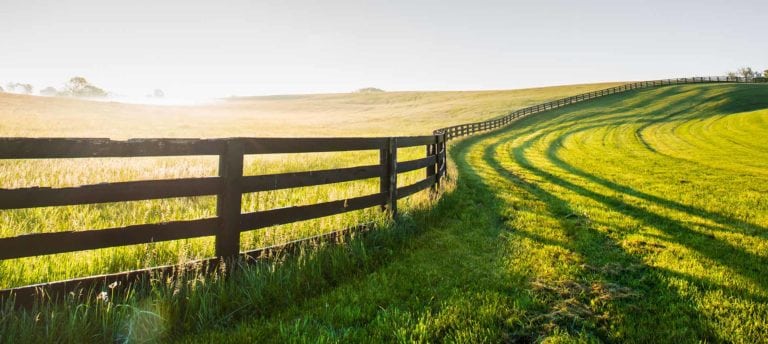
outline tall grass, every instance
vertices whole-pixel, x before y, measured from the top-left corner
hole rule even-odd
[[[176,335],[194,333],[217,328],[225,328],[239,321],[255,316],[265,316],[327,290],[356,275],[368,272],[392,259],[396,251],[419,233],[430,217],[429,213],[435,199],[422,192],[406,203],[410,205],[396,224],[388,221],[377,222],[368,232],[341,237],[335,241],[308,242],[289,254],[277,252],[268,259],[251,263],[238,262],[220,267],[218,271],[191,270],[174,279],[152,279],[148,286],[108,286],[101,290],[87,290],[85,295],[70,295],[56,303],[44,302],[34,305],[31,309],[14,310],[7,302],[0,311],[0,338],[9,342],[151,342],[172,340]]]

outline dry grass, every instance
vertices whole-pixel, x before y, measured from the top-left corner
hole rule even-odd
[[[39,137],[43,136],[131,138],[140,137],[205,137],[260,136],[272,137],[319,136],[373,136],[424,135],[439,127],[487,119],[526,106],[575,94],[617,85],[617,83],[605,83],[503,91],[429,92],[394,92],[363,94],[362,93],[233,98],[206,105],[188,106],[157,106],[87,101],[74,99],[38,97],[0,93],[0,136],[18,136]]]

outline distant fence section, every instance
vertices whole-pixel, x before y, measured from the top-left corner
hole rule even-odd
[[[264,249],[240,253],[240,232],[317,218],[379,206],[394,217],[397,213],[397,200],[437,186],[446,173],[447,140],[503,127],[521,117],[612,94],[643,88],[681,84],[723,82],[753,82],[739,78],[717,77],[698,77],[637,82],[569,97],[521,109],[491,120],[442,128],[427,136],[372,138],[238,138],[216,139],[136,139],[124,141],[84,138],[0,138],[0,159],[46,159],[179,156],[218,156],[218,176],[211,177],[121,182],[61,188],[36,187],[0,190],[0,210],[201,196],[217,196],[216,216],[202,219],[135,225],[117,228],[41,233],[0,238],[0,260],[202,237],[215,237],[215,257],[189,262],[198,266],[216,264],[223,258],[260,254]],[[322,203],[246,213],[241,212],[242,195],[246,193],[338,183],[379,177],[379,193]],[[349,151],[379,151],[379,164],[346,168],[265,175],[247,176],[243,174],[244,155],[255,154],[342,152]],[[166,275],[175,273],[181,266],[162,266],[138,270],[0,290],[0,300],[14,297],[17,304],[31,304],[40,295],[60,295],[75,289],[118,281],[128,283],[157,274]],[[416,160],[398,161],[397,148],[425,146],[425,157]],[[425,170],[425,178],[411,185],[397,187],[398,174],[421,169]],[[332,232],[322,236],[334,236],[342,232]]]
[[[609,88],[576,95],[528,107],[514,111],[504,116],[486,121],[473,123],[462,124],[438,129],[433,132],[435,134],[446,134],[446,139],[448,140],[481,132],[496,129],[504,126],[519,118],[541,112],[562,107],[600,97],[633,90],[654,87],[685,84],[718,83],[763,83],[767,81],[763,78],[756,78],[746,79],[742,77],[712,76],[710,77],[698,77],[669,79],[635,82]]]

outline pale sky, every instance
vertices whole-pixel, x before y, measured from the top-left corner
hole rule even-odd
[[[768,69],[768,1],[656,1],[364,1],[212,1],[0,0],[0,86],[12,81],[32,83],[37,90],[49,86],[60,87],[68,78],[78,75],[111,92],[128,96],[142,96],[159,87],[171,97],[214,97],[241,95],[347,92],[367,86],[391,90],[454,90],[507,89],[546,85],[723,74],[740,66]]]

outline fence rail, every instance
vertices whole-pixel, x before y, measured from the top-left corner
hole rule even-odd
[[[560,99],[524,108],[491,120],[442,128],[426,136],[371,138],[238,138],[216,139],[135,139],[123,141],[88,138],[0,138],[0,159],[42,159],[175,156],[218,156],[219,176],[212,177],[120,182],[59,188],[35,187],[0,190],[0,210],[201,196],[217,196],[216,216],[210,218],[128,226],[116,228],[32,234],[0,238],[0,256],[1,260],[209,236],[215,236],[215,256],[198,261],[212,264],[219,260],[263,251],[240,252],[240,232],[339,214],[379,206],[394,217],[397,213],[397,200],[427,189],[435,189],[446,174],[447,140],[502,127],[521,117],[612,94],[643,88],[667,85],[719,82],[752,82],[739,78],[715,77],[698,77],[637,82]],[[379,193],[321,203],[245,213],[241,213],[241,200],[244,193],[294,188],[360,180],[379,178]],[[255,154],[372,151],[379,151],[379,164],[335,169],[251,176],[242,175],[244,155]],[[130,282],[153,273],[167,274],[174,269],[170,265],[112,274],[75,279],[0,290],[0,300],[7,300],[13,295],[17,304],[30,304],[40,295],[53,295],[112,281]],[[425,146],[425,157],[408,161],[398,161],[397,148]],[[408,186],[397,187],[398,174],[423,169],[427,172],[424,179]]]

